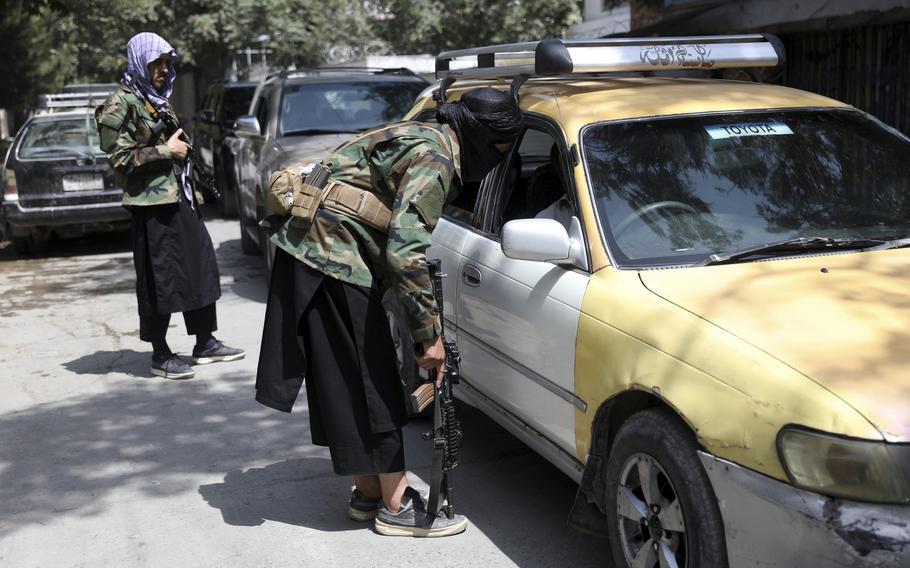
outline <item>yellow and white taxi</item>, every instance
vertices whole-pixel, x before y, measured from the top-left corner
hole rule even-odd
[[[719,37],[532,42],[442,53],[437,59],[438,97],[454,101],[468,88],[491,85],[514,91],[526,116],[526,129],[505,162],[480,184],[466,185],[437,225],[429,257],[441,259],[445,273],[446,329],[462,351],[462,379],[456,394],[492,417],[580,484],[571,519],[575,526],[607,535],[616,566],[707,568],[729,566],[910,566],[910,170],[910,140],[856,108],[815,94],[769,84],[686,77],[684,72],[780,65],[784,50],[772,35]],[[406,118],[431,121],[436,103],[427,91]]]

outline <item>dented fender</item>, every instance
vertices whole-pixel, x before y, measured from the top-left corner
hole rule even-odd
[[[588,403],[587,411],[576,411],[576,452],[581,461],[590,453],[595,415],[603,403],[634,389],[651,392],[674,410],[689,425],[704,448],[715,455],[782,481],[787,479],[777,453],[776,438],[783,425],[794,424],[861,439],[882,440],[882,434],[849,404],[806,376],[739,337],[647,290],[637,272],[606,268],[592,275],[582,306],[576,345],[576,394]]]

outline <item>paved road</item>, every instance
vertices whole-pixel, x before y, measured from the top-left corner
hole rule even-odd
[[[196,379],[177,383],[150,375],[148,346],[139,340],[133,288],[134,278],[128,235],[105,235],[52,244],[39,258],[18,260],[7,243],[0,244],[0,487],[0,567],[49,567],[400,566],[565,567],[608,566],[606,542],[573,532],[564,523],[576,486],[559,472],[479,413],[461,406],[466,438],[462,465],[456,472],[457,505],[473,522],[467,532],[456,537],[426,540],[382,537],[345,517],[350,482],[333,474],[327,450],[310,446],[306,406],[301,399],[292,415],[275,412],[253,402],[253,379],[258,353],[266,290],[258,258],[241,255],[236,221],[208,221],[220,264],[223,296],[218,305],[220,339],[249,351],[245,361],[198,367]],[[429,447],[418,435],[429,426],[417,421],[406,428],[410,478],[418,486],[428,477]],[[169,341],[174,349],[187,354],[193,344],[179,316],[172,319]]]

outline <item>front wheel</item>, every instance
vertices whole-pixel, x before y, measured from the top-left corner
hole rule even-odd
[[[727,560],[723,524],[716,498],[707,476],[697,456],[697,445],[693,435],[681,420],[666,408],[653,408],[632,416],[622,426],[613,442],[606,473],[606,507],[609,536],[616,567],[664,568],[726,568]]]

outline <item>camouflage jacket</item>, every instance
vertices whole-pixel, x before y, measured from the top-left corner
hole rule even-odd
[[[123,204],[129,206],[145,206],[179,202],[179,186],[174,161],[166,144],[168,138],[163,132],[155,139],[151,139],[151,129],[156,122],[143,102],[126,87],[121,86],[96,111],[96,121],[102,150],[107,154],[109,162],[124,192]],[[202,202],[201,195],[196,191],[196,201]]]
[[[414,342],[425,341],[439,335],[441,330],[425,254],[445,202],[453,197],[460,187],[460,163],[457,137],[449,126],[407,122],[394,127],[369,131],[336,148],[327,160],[331,164],[333,178],[380,195],[392,204],[392,215],[388,232],[384,233],[339,213],[320,209],[310,227],[301,227],[298,220],[291,216],[272,238],[275,244],[308,265],[336,279],[360,286],[370,287],[377,282],[380,290],[392,287],[402,308]],[[371,145],[374,149],[368,156],[365,152]]]

